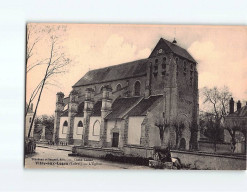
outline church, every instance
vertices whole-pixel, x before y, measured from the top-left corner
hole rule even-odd
[[[142,155],[143,149],[150,149],[161,146],[186,150],[193,148],[193,144],[197,144],[197,131],[193,126],[198,123],[198,80],[197,63],[194,59],[186,50],[179,46],[176,40],[172,42],[161,38],[156,45],[148,58],[88,71],[81,79],[72,86],[72,90],[67,98],[61,91],[56,94],[56,104],[53,140],[56,144],[63,145],[73,145],[79,148],[102,149],[114,149],[130,155]],[[183,124],[182,128],[178,128],[176,124]]]

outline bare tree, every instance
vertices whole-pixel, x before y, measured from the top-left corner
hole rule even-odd
[[[170,123],[164,118],[160,118],[155,121],[155,126],[159,128],[159,133],[161,142],[161,146],[164,146],[164,133],[166,128],[170,126]]]
[[[61,50],[61,48],[59,43],[59,39],[60,38],[55,35],[51,35],[49,38],[50,44],[49,55],[47,59],[46,60],[42,60],[42,62],[46,67],[45,73],[43,78],[34,90],[31,95],[29,102],[29,104],[33,101],[36,96],[38,97],[34,112],[34,113],[30,126],[28,136],[29,138],[30,136],[31,131],[34,121],[37,111],[42,94],[43,90],[46,85],[54,85],[54,84],[50,82],[51,78],[55,75],[60,74],[64,72],[64,67],[68,65],[71,61],[70,59],[65,57],[65,55]]]
[[[204,87],[201,92],[203,99],[203,104],[207,105],[209,108],[208,112],[214,115],[215,120],[219,122],[220,120],[226,118],[224,117],[228,114],[229,106],[229,101],[232,95],[228,88],[229,87],[224,86],[224,87],[220,89],[216,87],[212,88],[210,88]]]
[[[236,139],[236,133],[237,131],[243,133],[244,137],[244,141],[246,142],[247,124],[247,122],[243,120],[237,119],[232,119],[230,120],[226,120],[225,123],[225,128],[229,133],[231,137],[231,142],[233,147],[232,150],[233,154],[235,152],[237,140]],[[246,144],[245,142],[245,152],[246,150]]]
[[[206,132],[206,136],[209,137],[214,144],[214,149],[216,153],[216,146],[218,142],[222,140],[222,136],[224,128],[223,126],[223,122],[225,118],[229,112],[229,101],[232,95],[228,88],[229,87],[224,86],[223,88],[219,88],[215,87],[211,88],[204,87],[201,92],[203,99],[203,104],[209,108],[205,111],[205,115],[207,119],[206,124],[207,131]]]
[[[65,25],[61,25],[55,26],[47,25],[40,27],[39,28],[37,24],[29,24],[27,25],[26,36],[26,73],[27,75],[30,71],[39,66],[44,66],[48,64],[49,62],[49,57],[45,56],[46,57],[40,57],[42,56],[38,55],[37,48],[40,41],[41,43],[43,38],[48,36],[48,38],[51,42],[51,36],[55,37],[54,33],[55,34],[60,31],[63,32],[67,31],[66,30],[66,26]],[[43,78],[33,90],[27,103],[26,109],[25,112],[25,116],[26,116],[30,106],[33,101],[39,93],[41,89],[43,81]],[[54,84],[48,83],[52,86]]]
[[[182,132],[185,127],[185,125],[182,121],[176,120],[175,119],[172,123],[172,125],[175,129],[176,137],[176,149],[180,148],[179,147],[179,141],[182,135]]]

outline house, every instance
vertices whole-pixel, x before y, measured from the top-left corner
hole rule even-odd
[[[176,41],[170,42],[161,38],[156,45],[148,58],[89,71],[77,82],[72,86],[72,90],[68,97],[64,97],[62,92],[57,93],[53,139],[57,144],[66,145],[76,145],[82,147],[95,148],[117,149],[133,155],[139,155],[142,148],[151,148],[157,146],[161,146],[174,148],[177,146],[185,150],[189,150],[197,141],[197,131],[191,131],[191,126],[198,123],[198,80],[197,63],[187,51],[178,45]],[[176,130],[172,123],[183,121],[184,127],[180,135],[176,135]],[[164,135],[161,136],[160,124],[164,126]]]
[[[246,154],[246,141],[247,121],[247,102],[246,105],[242,107],[242,105],[240,101],[237,102],[237,110],[235,111],[234,107],[235,103],[232,97],[229,103],[230,110],[229,115],[226,116],[225,121],[225,125],[227,129],[224,133],[225,135],[225,139],[224,141],[228,143],[232,143],[235,142],[235,148],[234,152],[237,153],[242,153]],[[233,139],[234,137],[234,141]]]

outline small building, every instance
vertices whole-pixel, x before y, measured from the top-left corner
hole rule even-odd
[[[230,105],[230,110],[229,114],[225,119],[225,125],[228,129],[229,130],[225,130],[225,142],[229,143],[236,142],[234,153],[246,153],[246,142],[247,122],[247,102],[246,105],[242,107],[242,105],[240,101],[237,102],[237,107],[236,112],[234,108],[235,103],[232,97],[229,103]],[[234,141],[232,138],[234,135]],[[229,131],[230,129],[230,133]]]
[[[176,41],[170,42],[161,38],[147,59],[144,59],[89,71],[77,82],[72,86],[72,90],[68,97],[64,97],[62,92],[57,93],[54,129],[53,139],[57,144],[68,145],[77,145],[82,147],[101,148],[108,148],[117,149],[132,155],[141,155],[140,150],[162,145],[166,147],[175,148],[177,145],[184,150],[188,150],[197,144],[197,131],[192,131],[193,124],[198,124],[198,80],[197,63],[187,51],[178,45]],[[182,121],[184,125],[181,135],[177,135],[175,127],[171,124]],[[162,139],[159,125],[163,125],[164,134]]]

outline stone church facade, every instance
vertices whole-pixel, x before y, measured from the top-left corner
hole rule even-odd
[[[198,80],[197,63],[189,53],[178,45],[175,40],[171,42],[161,38],[147,59],[144,59],[99,69],[89,71],[76,83],[72,86],[72,90],[68,97],[64,97],[62,92],[57,93],[54,130],[53,139],[57,144],[68,145],[77,145],[82,147],[101,148],[112,148],[121,150],[126,152],[130,148],[151,148],[157,146],[169,146],[174,149],[178,145],[186,150],[190,149],[193,141],[197,142],[197,131],[191,131],[193,124],[197,124],[198,108]],[[175,127],[172,123],[183,121],[184,127],[178,135]],[[161,142],[159,125],[164,125],[164,134],[163,139]]]

